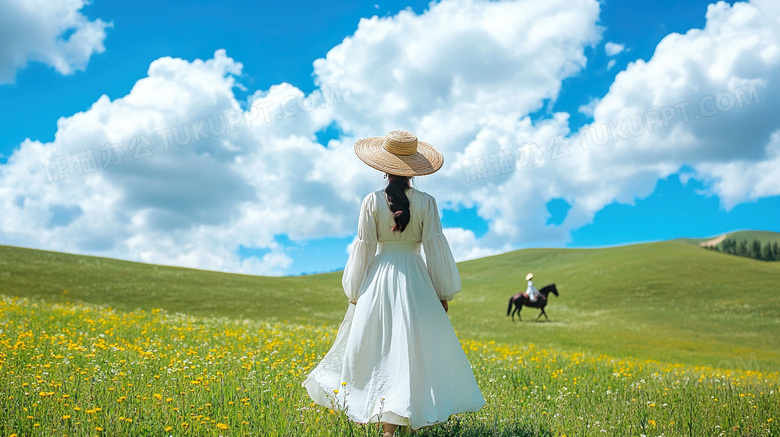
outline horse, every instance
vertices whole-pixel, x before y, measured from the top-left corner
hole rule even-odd
[[[527,294],[523,292],[518,293],[510,298],[507,312],[507,316],[512,316],[512,320],[514,323],[514,316],[516,312],[521,322],[520,312],[523,305],[533,308],[539,308],[541,311],[536,320],[538,320],[543,314],[548,321],[549,319],[544,309],[547,303],[547,298],[550,293],[559,296],[557,289],[554,283],[542,287],[538,292],[542,295],[537,298],[535,302],[531,302]],[[512,309],[513,303],[515,306],[514,312]]]

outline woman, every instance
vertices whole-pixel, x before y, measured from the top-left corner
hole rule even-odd
[[[435,198],[408,185],[410,177],[435,173],[443,164],[442,155],[433,147],[406,131],[392,131],[385,136],[362,139],[355,144],[355,153],[368,165],[386,173],[388,187],[369,194],[362,200],[357,239],[352,248],[343,274],[342,285],[350,301],[346,315],[331,349],[303,383],[312,399],[325,407],[342,409],[353,420],[360,423],[383,423],[384,436],[391,436],[399,425],[413,430],[447,421],[451,414],[480,410],[485,403],[468,362],[447,315],[448,303],[461,288],[460,275],[442,229]],[[421,246],[425,252],[425,262],[420,253]]]
[[[530,302],[535,302],[540,294],[538,290],[534,287],[532,280],[533,278],[533,273],[528,273],[526,276],[527,284],[527,288],[526,293],[528,294]]]

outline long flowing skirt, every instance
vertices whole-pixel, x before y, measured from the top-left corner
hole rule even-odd
[[[485,401],[477,384],[470,365],[436,293],[419,250],[395,249],[377,254],[361,286],[361,293],[356,305],[350,304],[331,349],[303,383],[311,398],[322,406],[342,410],[353,420],[360,423],[382,422],[409,426],[414,429],[445,422],[451,414],[476,411],[484,406]]]

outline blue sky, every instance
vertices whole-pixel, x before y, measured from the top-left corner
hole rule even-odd
[[[0,243],[166,264],[259,274],[291,275],[342,269],[355,234],[359,201],[367,191],[381,188],[381,178],[355,161],[329,177],[327,173],[348,157],[353,140],[395,127],[429,134],[445,153],[449,167],[433,178],[418,181],[420,188],[437,196],[448,237],[459,260],[528,247],[594,247],[686,237],[705,237],[740,229],[780,230],[780,191],[769,171],[776,161],[780,128],[775,121],[778,33],[764,34],[765,48],[730,43],[725,31],[753,19],[739,34],[748,42],[752,25],[777,30],[777,7],[770,2],[722,3],[708,14],[708,1],[613,1],[552,4],[531,22],[522,22],[526,5],[441,2],[340,2],[337,7],[325,3],[191,2],[111,2],[97,0],[78,9],[84,18],[32,36],[18,26],[6,27],[0,54],[0,96],[4,114],[0,129],[0,188],[9,205],[0,232]],[[252,102],[337,90],[342,99],[300,116],[286,116],[263,131],[192,147],[180,155],[166,153],[154,140],[155,157],[118,166],[107,164],[100,171],[51,182],[45,160],[125,140],[173,126],[183,126],[236,105],[246,111]],[[695,110],[703,100],[746,88],[755,83],[752,105],[734,109],[723,99],[722,111],[698,124],[676,119],[656,132],[575,151],[571,155],[521,167],[520,148],[558,137],[575,143],[575,132],[685,101]],[[486,11],[506,6],[503,16],[519,15],[500,24],[515,40],[501,40],[503,50],[435,42],[479,35],[490,22],[440,28],[459,8]],[[369,72],[386,67],[362,50],[387,51],[387,62],[417,60],[397,87],[385,89]],[[503,149],[518,157],[512,168],[484,173],[477,181],[469,173]],[[407,102],[407,114],[366,106],[369,101]],[[82,31],[91,37],[72,50],[56,43],[75,39],[84,23],[98,23]],[[36,22],[35,12],[9,10],[5,20]],[[437,87],[452,76],[465,92],[440,94]],[[476,107],[461,130],[446,128],[447,121]],[[401,44],[391,36],[409,28],[425,37]],[[699,37],[709,41],[702,59],[689,49]],[[725,53],[733,53],[740,63],[705,65]],[[305,174],[319,175],[302,185],[294,165],[302,158]],[[414,97],[433,93],[444,103],[436,108]],[[425,60],[397,54],[396,43],[404,50],[420,50]],[[669,61],[677,56],[687,71],[681,73]],[[196,60],[214,60],[203,74]],[[454,58],[474,56],[473,65],[458,63]],[[529,34],[520,27],[548,23]],[[547,46],[527,50],[539,36]],[[767,54],[756,61],[739,51]],[[424,63],[441,55],[438,66]],[[567,18],[564,32],[554,27]],[[567,9],[578,15],[561,19]],[[522,69],[538,60],[540,68]],[[311,216],[309,223],[293,217]]]

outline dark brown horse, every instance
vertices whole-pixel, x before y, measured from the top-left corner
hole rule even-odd
[[[512,316],[512,321],[514,321],[514,316],[516,312],[521,322],[520,312],[523,305],[533,308],[539,308],[541,311],[536,320],[538,320],[543,314],[547,320],[549,320],[545,311],[548,295],[551,293],[558,297],[559,294],[554,283],[545,286],[539,289],[540,296],[533,302],[531,302],[527,294],[523,292],[516,294],[510,298],[507,312],[507,316]],[[516,307],[512,310],[513,305]]]

